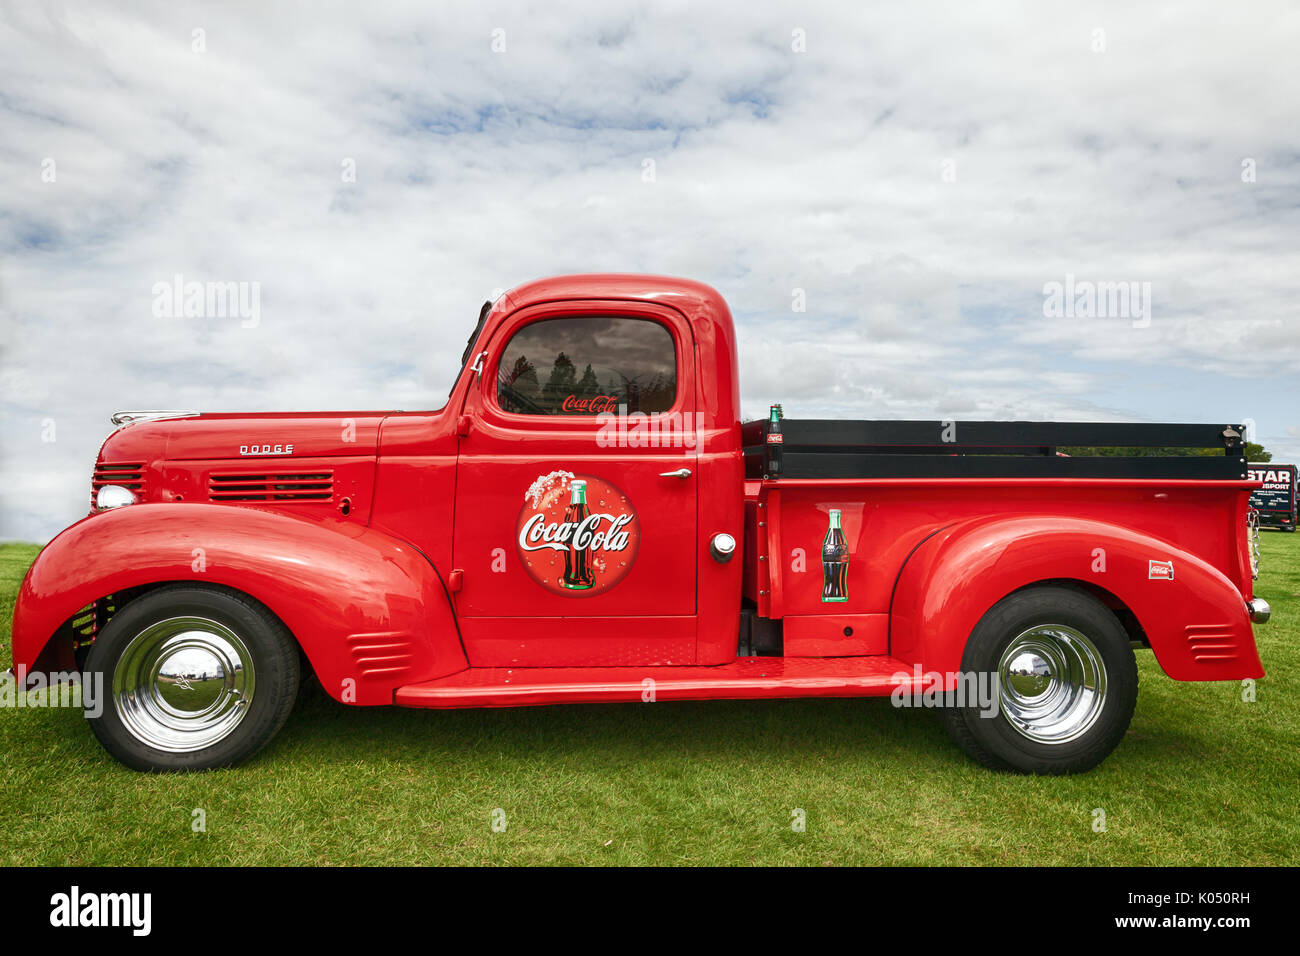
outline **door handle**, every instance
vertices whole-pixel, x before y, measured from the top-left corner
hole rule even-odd
[[[690,477],[692,473],[690,469],[684,467],[673,471],[671,471],[660,473],[660,477],[674,477],[684,479]]]

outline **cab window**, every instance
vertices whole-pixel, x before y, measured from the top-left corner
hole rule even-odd
[[[540,320],[522,328],[508,341],[498,367],[497,402],[504,411],[520,414],[588,416],[618,411],[652,413],[669,411],[675,403],[677,387],[676,351],[671,333],[665,326],[648,319],[608,316],[583,316]]]

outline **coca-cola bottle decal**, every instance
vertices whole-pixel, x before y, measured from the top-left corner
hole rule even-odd
[[[594,577],[592,572],[590,548],[586,541],[580,542],[578,534],[570,534],[568,542],[568,546],[564,553],[564,571],[561,581],[562,586],[571,590],[588,590],[594,585]],[[571,525],[575,530],[583,527],[589,515],[589,511],[586,501],[586,481],[574,479],[570,483],[570,501],[564,517],[565,523]]]
[[[850,555],[848,544],[841,526],[841,510],[831,509],[829,515],[829,525],[822,547],[823,584],[822,601],[828,603],[837,603],[846,602],[848,598],[847,585],[847,574]]]
[[[767,477],[772,478],[781,478],[783,473],[783,434],[781,422],[783,417],[782,406],[778,404],[772,404],[770,410],[766,436],[767,454]]]

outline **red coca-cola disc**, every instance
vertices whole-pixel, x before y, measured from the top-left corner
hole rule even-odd
[[[516,541],[520,559],[529,575],[548,591],[570,597],[590,597],[604,592],[615,586],[630,570],[638,552],[641,538],[639,519],[627,496],[614,484],[600,477],[558,470],[539,476],[528,489],[517,521]],[[587,547],[592,575],[592,585],[578,590],[564,584],[565,554],[571,539]],[[564,527],[571,499],[571,483],[574,479],[585,480],[588,519],[579,526]]]

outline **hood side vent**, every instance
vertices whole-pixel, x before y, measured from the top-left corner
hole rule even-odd
[[[97,462],[92,476],[91,503],[93,509],[99,489],[107,485],[116,485],[124,487],[136,493],[137,497],[143,498],[145,490],[144,471],[144,463],[117,463]]]
[[[208,474],[208,498],[214,502],[267,502],[282,503],[330,501],[333,496],[333,474],[331,470],[290,473],[286,472],[266,473],[241,472],[220,474],[216,473]]]

